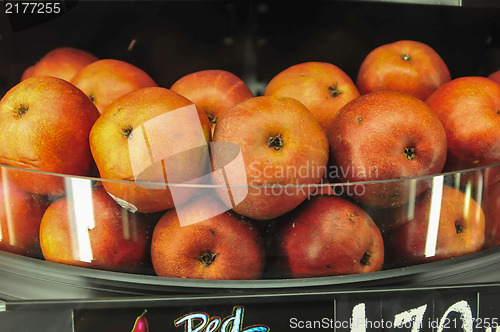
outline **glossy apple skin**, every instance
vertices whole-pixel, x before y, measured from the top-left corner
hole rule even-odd
[[[238,177],[233,171],[229,177],[234,188],[228,188],[233,197],[242,196],[238,191],[237,186],[248,186],[248,193],[235,204],[228,199],[225,178],[221,172],[214,172],[212,178],[215,185],[224,187],[218,193],[223,201],[236,212],[253,219],[264,220],[275,218],[291,210],[300,204],[310,193],[308,186],[318,184],[323,177],[328,159],[328,141],[320,125],[308,109],[297,100],[286,97],[263,96],[249,99],[237,105],[220,116],[213,138],[215,146],[212,150],[212,156],[226,153],[223,148],[217,148],[224,143],[234,143],[241,151],[246,175]],[[282,147],[273,147],[269,140],[281,136]],[[215,170],[221,169],[215,165]]]
[[[262,241],[255,227],[251,223],[232,211],[228,211],[222,203],[213,195],[209,195],[196,198],[182,206],[183,214],[202,221],[182,227],[177,214],[176,209],[168,210],[161,218],[154,229],[151,250],[151,255],[154,268],[159,276],[183,278],[244,280],[259,279],[263,271],[265,259],[265,253]],[[201,260],[205,254],[212,254],[216,256],[210,264],[204,264]],[[227,211],[217,215],[215,211]],[[205,219],[205,215],[216,215]]]
[[[496,182],[487,188],[483,196],[483,200],[482,207],[484,212],[485,218],[485,240],[484,247],[488,248],[500,245],[500,182]]]
[[[500,162],[500,116],[498,112],[500,108],[500,85],[488,78],[471,76],[458,78],[442,86],[425,101],[443,124],[447,137],[448,154],[445,170],[450,171],[468,169]],[[499,176],[489,175],[490,183],[497,181]]]
[[[35,64],[26,69],[22,76],[21,80],[35,76],[50,76],[60,78],[69,82],[79,71],[89,64],[98,60],[96,56],[86,51],[70,47],[63,47],[52,50],[45,55]]]
[[[243,80],[230,72],[223,70],[202,70],[184,76],[175,82],[169,89],[187,98],[196,104],[197,108],[206,113],[210,120],[214,129],[218,118],[222,113],[243,101],[253,97],[253,94]]]
[[[70,82],[80,89],[93,101],[100,113],[104,112],[107,106],[120,97],[130,92],[146,87],[156,87],[157,85],[151,77],[145,72],[139,68],[127,62],[114,59],[103,59],[94,62],[81,69],[73,78]]]
[[[0,163],[32,170],[83,176],[90,174],[93,163],[89,145],[89,131],[99,116],[98,111],[89,99],[77,88],[68,82],[58,78],[45,76],[26,79],[10,89],[0,102],[0,139],[5,143],[0,145]],[[64,178],[55,176],[39,174],[9,169],[10,180],[22,189],[32,192],[42,194],[60,195],[64,194]]]
[[[361,94],[365,94],[377,91],[395,91],[411,95],[419,99],[424,100],[438,88],[442,85],[450,80],[450,73],[445,63],[435,50],[423,43],[409,40],[403,40],[392,43],[386,44],[376,48],[368,54],[361,64],[356,81],[357,86]]]
[[[266,96],[277,96],[288,97],[296,99],[303,103],[311,112],[326,132],[330,122],[341,107],[342,107],[348,102],[358,97],[360,94],[352,79],[340,68],[332,64],[324,62],[307,62],[294,65],[284,70],[271,79],[266,88],[264,94]]]
[[[328,135],[330,146],[330,166],[328,171],[335,175],[333,182],[360,182],[407,178],[440,173],[444,166],[446,158],[446,137],[444,129],[438,118],[425,103],[414,97],[396,92],[385,91],[366,94],[352,101],[341,109],[330,125]],[[416,196],[429,187],[426,178],[413,181],[403,180],[365,185],[352,196],[364,204],[379,207],[396,207],[408,202],[411,186],[416,185]]]
[[[170,187],[166,184],[185,184],[209,173],[209,165],[208,145],[210,141],[210,123],[205,113],[198,110],[192,102],[176,93],[160,87],[138,89],[118,99],[98,118],[90,133],[90,145],[93,156],[101,177],[106,179],[125,180],[117,182],[104,180],[103,185],[110,194],[133,205],[140,212],[157,212],[172,208],[177,204],[181,204],[193,196],[196,190],[193,186],[178,187],[175,203]],[[186,117],[184,111],[177,111],[191,106],[195,117]],[[146,129],[156,125],[162,132]],[[128,136],[123,133],[126,128],[130,129]],[[144,185],[148,181],[155,185]],[[168,168],[167,173],[164,166]]]
[[[93,214],[88,213],[80,219],[74,217],[76,202],[66,197],[58,199],[48,207],[43,216],[40,227],[40,241],[44,258],[48,261],[77,266],[116,271],[138,272],[146,267],[149,255],[150,235],[149,227],[144,217],[140,214],[132,214],[120,207],[107,193],[102,186],[92,189],[92,198],[88,208]],[[92,256],[91,262],[85,261],[78,254],[78,249],[82,252],[89,251]],[[82,233],[77,236],[78,227]],[[83,222],[88,224],[76,224]]]
[[[475,252],[482,248],[485,240],[485,217],[482,209],[472,197],[465,195],[462,191],[446,185],[443,187],[439,219],[431,216],[432,189],[427,191],[416,201],[413,217],[390,232],[386,239],[386,253],[390,265],[404,266],[445,259]],[[431,248],[436,251],[426,253],[426,243],[433,240],[429,232],[437,232],[436,245]]]
[[[0,180],[0,250],[8,251],[26,256],[41,258],[39,235],[40,224],[44,213],[49,204],[46,197],[24,191],[11,184],[6,176],[5,172],[2,172],[4,176]]]
[[[287,217],[286,224],[279,236],[280,245],[283,255],[293,278],[315,277],[350,274],[373,272],[381,269],[384,261],[384,246],[381,233],[369,215],[356,205],[343,198],[323,195],[313,197],[303,203]]]

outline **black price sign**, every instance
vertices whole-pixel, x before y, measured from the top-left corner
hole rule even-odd
[[[24,30],[49,21],[62,15],[72,8],[77,4],[78,0],[64,1],[61,0],[57,1],[3,1],[3,10],[9,20],[13,32]]]
[[[7,312],[0,312],[0,320],[8,322],[9,314],[25,318],[18,320],[16,326],[26,331],[67,331],[61,328],[61,321],[45,320],[45,324],[55,323],[60,325],[42,328],[42,322],[34,317],[45,317],[39,313],[44,310],[51,313],[71,311],[71,322],[66,322],[70,332],[131,331],[225,332],[310,331],[358,332],[389,331],[428,332],[461,331],[500,332],[500,307],[498,300],[500,293],[500,284],[488,286],[386,290],[368,290],[311,292],[306,290],[290,292],[265,292],[249,294],[199,295],[148,298],[118,299],[72,302],[58,301],[39,304],[21,302],[6,304]]]

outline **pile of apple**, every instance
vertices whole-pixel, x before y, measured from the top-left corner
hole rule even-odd
[[[454,184],[433,181],[436,175],[500,163],[500,71],[487,77],[461,77],[452,80],[446,64],[430,46],[414,41],[400,41],[375,48],[361,64],[356,83],[336,65],[322,62],[301,63],[283,70],[268,83],[263,96],[255,96],[241,79],[225,70],[206,70],[185,75],[168,88],[158,86],[148,74],[129,63],[113,59],[99,59],[85,51],[71,48],[54,49],[23,73],[20,83],[11,88],[0,101],[0,163],[11,167],[2,167],[0,194],[0,238],[0,248],[53,262],[115,271],[144,272],[150,267],[157,276],[210,279],[302,278],[361,273],[455,257],[500,244],[500,175],[495,167],[486,168],[479,178],[475,172],[464,173]],[[484,193],[480,201],[471,195],[473,187]],[[436,233],[430,247],[429,234],[433,229]],[[78,180],[88,188],[79,193]],[[95,177],[92,182],[80,177]]]

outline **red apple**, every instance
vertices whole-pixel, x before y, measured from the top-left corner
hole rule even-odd
[[[45,211],[48,205],[47,199],[43,196],[27,192],[20,189],[9,182],[6,168],[2,168],[2,176],[0,179],[0,250],[3,250],[27,256],[36,257],[41,256],[39,237],[40,222]]]
[[[500,70],[499,70],[497,71],[496,71],[492,73],[488,76],[488,78],[500,84]]]
[[[58,199],[48,207],[43,216],[40,227],[40,241],[43,254],[46,260],[59,263],[107,270],[137,272],[145,268],[147,264],[149,255],[149,236],[148,225],[142,215],[129,213],[118,205],[106,192],[103,187],[93,188],[88,180],[88,192],[80,191],[74,194],[73,198],[65,197]],[[88,196],[88,200],[83,199]]]
[[[309,196],[311,190],[308,186],[319,184],[325,172],[328,156],[328,142],[326,136],[318,122],[305,106],[293,98],[283,97],[264,96],[251,98],[237,105],[220,116],[214,134],[212,149],[212,155],[214,167],[213,182],[220,187],[218,192],[222,200],[237,213],[255,219],[272,219],[293,209]],[[234,149],[241,150],[240,159],[228,160],[231,155],[239,155]]]
[[[207,195],[189,202],[181,207],[183,219],[188,220],[193,219],[199,222],[183,226],[179,216],[178,208],[167,211],[159,221],[154,229],[151,248],[151,253],[154,269],[159,276],[183,278],[210,279],[230,279],[234,280],[257,279],[261,278],[265,260],[265,254],[262,241],[256,229],[247,220],[228,210],[214,195]]]
[[[447,137],[448,154],[445,170],[454,171],[482,166],[500,162],[500,85],[487,78],[481,77],[460,77],[442,86],[427,99],[427,103],[434,113],[438,116],[444,127]],[[498,180],[498,176],[489,175],[490,183]]]
[[[379,91],[395,91],[412,95],[417,98],[424,100],[439,87],[450,80],[450,75],[447,66],[438,53],[429,46],[420,42],[408,40],[403,40],[392,43],[383,45],[371,51],[362,63],[357,78],[357,86],[362,94]]]
[[[450,258],[478,251],[483,247],[485,236],[485,217],[480,205],[470,196],[459,190],[444,184],[443,190],[429,190],[418,198],[411,218],[389,233],[386,239],[386,252],[389,263],[399,266],[404,266]]]
[[[89,144],[89,131],[100,114],[89,99],[77,88],[68,82],[58,78],[45,76],[26,79],[9,90],[0,102],[0,141],[0,163],[32,170],[83,176],[88,175],[92,171],[93,161]],[[64,178],[62,177],[9,169],[10,180],[22,189],[32,192],[42,194],[60,195],[64,194]]]
[[[49,52],[33,66],[27,68],[23,74],[21,80],[35,76],[51,76],[63,79],[69,81],[83,68],[89,64],[98,60],[97,57],[90,53],[76,48],[68,47],[60,47]]]
[[[289,67],[275,76],[267,85],[264,94],[267,96],[279,96],[295,98],[304,104],[312,113],[325,131],[327,130],[329,124],[340,108],[350,101],[361,95],[352,80],[345,72],[338,67],[332,64],[323,62],[306,62]]]
[[[215,127],[218,117],[224,112],[239,103],[254,96],[243,80],[231,73],[223,70],[203,70],[195,72],[182,77],[173,84],[170,89],[175,92],[187,98],[196,104],[197,108],[206,113],[212,124],[212,132]]]
[[[198,110],[192,102],[176,93],[162,87],[150,87],[134,91],[116,100],[109,107],[97,120],[90,133],[90,147],[101,177],[120,181],[104,181],[103,186],[120,203],[133,211],[146,212],[156,212],[172,208],[187,201],[198,188],[192,185],[198,183],[198,179],[209,173],[210,161],[208,151],[208,144],[210,140],[210,123],[205,113]]]
[[[298,278],[363,273],[381,270],[384,260],[384,245],[380,231],[368,214],[359,207],[345,199],[331,196],[315,196],[301,205],[286,218],[287,225],[283,229],[279,237],[279,244],[283,253],[283,258],[286,262],[293,277]]]
[[[113,59],[103,59],[94,62],[83,68],[72,78],[71,83],[80,89],[93,101],[100,113],[104,112],[107,106],[120,97],[130,92],[146,87],[156,87],[157,85],[149,75],[142,70],[127,62]]]
[[[482,206],[485,217],[485,240],[484,247],[488,248],[500,245],[500,182],[498,182],[486,188],[483,195],[483,199]]]
[[[446,136],[442,125],[437,117],[424,102],[412,96],[389,91],[364,95],[352,101],[342,108],[330,124],[328,135],[330,146],[330,178],[338,182],[361,182],[408,178],[440,173],[444,167],[446,156]],[[416,186],[414,191],[417,196],[428,188],[428,181],[424,179],[387,181],[365,185],[352,190],[351,195],[364,204],[379,207],[394,207],[403,205],[411,198],[412,186]]]

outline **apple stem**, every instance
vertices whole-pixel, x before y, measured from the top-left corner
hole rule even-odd
[[[91,91],[90,91],[88,96],[91,101],[95,104],[96,101],[94,93]]]
[[[24,104],[20,104],[19,106],[14,108],[15,114],[17,117],[22,118],[24,114],[28,111],[29,107],[28,106]]]
[[[338,87],[338,83],[337,81],[333,87],[329,87],[328,89],[332,97],[336,97],[343,93],[343,90],[340,90]]]
[[[216,253],[206,252],[196,259],[203,263],[203,267],[205,268],[212,264],[218,254]]]
[[[207,113],[207,115],[211,124],[216,124],[216,123],[218,119],[218,117],[216,116],[211,115]]]
[[[275,149],[276,150],[281,150],[284,144],[283,140],[281,136],[281,133],[277,134],[279,135],[269,137],[268,142],[268,146]]]
[[[413,147],[408,147],[410,148],[405,148],[404,152],[405,156],[408,160],[411,160],[415,158],[416,157],[415,150]]]
[[[455,223],[456,233],[458,234],[462,233],[463,229],[463,228],[457,220]]]
[[[126,138],[130,139],[132,138],[132,134],[133,128],[129,125],[125,127],[122,130],[122,136]]]
[[[412,59],[410,55],[406,54],[401,54],[401,58],[405,61],[411,61]]]
[[[369,258],[370,260],[371,255],[366,252],[365,252],[363,256],[360,261],[361,264],[367,266],[365,265],[370,265]]]

